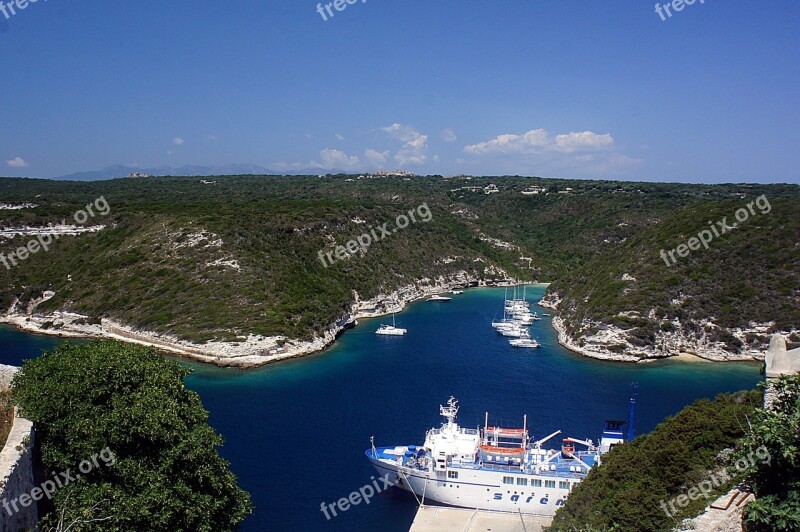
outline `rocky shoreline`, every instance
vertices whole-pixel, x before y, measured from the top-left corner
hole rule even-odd
[[[66,338],[95,339],[111,339],[153,347],[161,351],[189,359],[222,367],[249,369],[288,359],[306,356],[320,352],[332,345],[341,333],[362,318],[375,318],[402,311],[408,304],[437,293],[442,293],[470,286],[488,286],[485,282],[462,271],[447,278],[423,279],[418,283],[407,285],[391,293],[364,300],[354,290],[351,312],[330,326],[323,334],[309,341],[294,340],[279,336],[267,337],[251,335],[239,342],[212,342],[197,344],[163,334],[138,330],[105,318],[98,323],[89,323],[88,317],[77,313],[60,311],[44,315],[34,313],[38,305],[54,296],[54,292],[46,292],[43,297],[22,308],[16,303],[0,318],[0,322],[30,333]],[[505,272],[497,270],[496,274],[502,276]]]
[[[585,334],[576,339],[568,333],[565,321],[561,316],[553,317],[552,324],[557,333],[560,345],[580,355],[601,360],[634,363],[644,363],[656,360],[677,357],[690,357],[716,362],[743,361],[763,361],[768,347],[766,343],[760,349],[745,348],[737,353],[724,349],[724,344],[707,340],[704,336],[690,336],[683,333],[679,323],[674,323],[673,331],[660,331],[656,337],[656,345],[636,346],[629,341],[626,330],[607,323],[585,321],[581,326],[597,331],[592,334]],[[749,334],[767,335],[773,324],[769,323],[761,324],[751,323],[749,327],[733,329],[730,333],[743,342]],[[561,302],[557,295],[549,294],[538,304],[542,307],[557,311]],[[784,334],[790,335],[799,331],[790,331]]]
[[[391,293],[364,300],[354,291],[350,312],[328,328],[323,334],[308,341],[288,339],[282,336],[263,337],[251,335],[237,342],[210,342],[200,345],[163,334],[138,330],[106,318],[97,323],[90,323],[87,316],[71,312],[59,311],[44,315],[35,313],[36,306],[55,295],[51,291],[22,310],[15,302],[5,315],[0,316],[0,322],[30,333],[68,338],[93,339],[111,339],[148,346],[173,355],[222,367],[249,369],[288,359],[306,356],[321,352],[332,345],[343,332],[357,323],[357,319],[376,318],[403,311],[410,303],[433,295],[467,287],[502,286],[502,283],[487,283],[462,271],[447,278],[423,279],[417,283],[406,285]],[[710,361],[763,361],[767,350],[744,350],[740,353],[733,353],[697,338],[689,338],[677,332],[659,334],[658,346],[636,347],[626,340],[625,330],[606,324],[592,324],[599,330],[595,334],[575,339],[568,333],[563,317],[553,316],[552,325],[558,334],[559,344],[573,352],[594,359],[617,362],[638,363],[687,355]],[[560,301],[557,296],[550,294],[539,302],[540,306],[557,312]],[[751,329],[733,331],[738,337],[754,332],[765,333],[770,324],[754,324]],[[496,271],[499,277],[506,272]]]

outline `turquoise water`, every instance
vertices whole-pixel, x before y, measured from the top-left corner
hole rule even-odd
[[[319,509],[322,502],[334,502],[371,482],[374,472],[362,454],[374,434],[376,445],[422,443],[426,429],[439,424],[438,408],[452,393],[461,401],[460,423],[471,427],[482,425],[486,409],[498,424],[521,425],[525,413],[534,436],[542,437],[560,428],[571,437],[598,439],[604,419],[626,419],[631,381],[640,383],[636,426],[638,434],[652,430],[658,422],[698,398],[754,387],[760,380],[758,364],[663,361],[638,365],[603,362],[581,357],[561,348],[547,318],[533,325],[532,332],[543,343],[539,350],[516,350],[489,326],[502,304],[503,289],[475,289],[455,297],[453,303],[415,303],[397,317],[398,325],[410,329],[405,337],[389,338],[373,335],[381,320],[364,320],[324,353],[247,372],[190,364],[195,371],[187,380],[187,385],[199,393],[211,415],[211,423],[227,440],[221,451],[253,498],[257,510],[244,524],[243,530],[408,530],[415,512],[415,499],[404,494],[385,493],[328,521]],[[23,357],[31,357],[58,340],[36,337],[2,328],[2,363],[17,363]],[[545,288],[529,289],[529,300],[539,299]]]

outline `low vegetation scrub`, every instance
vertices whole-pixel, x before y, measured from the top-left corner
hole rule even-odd
[[[551,531],[583,531],[668,532],[684,519],[696,516],[718,496],[727,491],[738,480],[732,475],[730,480],[718,486],[709,494],[709,498],[700,497],[679,508],[673,515],[668,503],[710,477],[712,473],[726,466],[723,450],[735,448],[761,401],[761,396],[756,390],[732,394],[723,394],[712,400],[700,400],[659,424],[654,431],[616,448],[605,456],[602,466],[591,471],[586,480],[579,484],[555,517]]]

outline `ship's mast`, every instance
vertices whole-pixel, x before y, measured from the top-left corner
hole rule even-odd
[[[527,414],[525,414],[523,418],[523,434],[526,440],[527,438]],[[525,441],[524,444],[527,444],[527,441]]]
[[[440,414],[447,419],[447,427],[452,430],[459,408],[457,405],[458,401],[452,396],[451,396],[447,403],[447,407],[440,405]]]

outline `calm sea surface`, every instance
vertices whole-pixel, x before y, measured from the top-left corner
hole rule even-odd
[[[249,371],[222,369],[189,363],[195,371],[187,380],[188,386],[198,392],[211,415],[211,423],[227,440],[221,452],[229,460],[243,487],[251,493],[257,510],[243,525],[244,531],[279,530],[355,530],[408,531],[417,506],[412,496],[393,492],[376,497],[368,506],[363,503],[328,521],[319,509],[322,502],[334,502],[370,482],[375,473],[362,454],[374,434],[376,445],[423,443],[425,430],[439,423],[438,408],[452,394],[461,401],[460,424],[473,427],[482,426],[485,410],[497,424],[520,426],[525,413],[534,436],[543,437],[560,428],[565,435],[597,441],[605,419],[626,419],[631,381],[640,384],[636,424],[637,434],[651,431],[657,423],[698,398],[754,387],[760,380],[758,364],[663,361],[639,365],[603,362],[581,357],[561,348],[547,317],[531,327],[543,346],[536,350],[513,349],[489,325],[502,308],[503,289],[474,289],[447,303],[417,302],[397,317],[398,325],[410,329],[406,337],[378,337],[373,332],[384,319],[362,320],[359,326],[343,335],[333,348],[317,355]],[[0,327],[0,363],[17,365],[60,342],[56,339],[35,336]],[[528,289],[529,301],[539,300],[545,288]]]

